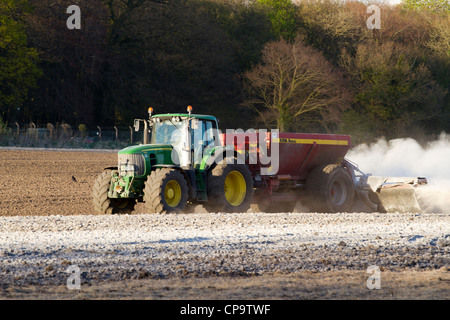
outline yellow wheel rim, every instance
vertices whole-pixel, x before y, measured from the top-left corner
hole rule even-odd
[[[226,177],[224,186],[225,196],[229,204],[233,206],[238,206],[244,201],[246,193],[246,184],[245,180],[243,176],[240,172],[236,171],[231,171]]]
[[[178,182],[174,180],[170,180],[166,185],[164,194],[166,203],[171,207],[175,207],[180,203],[181,197],[181,188]]]

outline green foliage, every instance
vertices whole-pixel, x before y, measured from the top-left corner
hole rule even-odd
[[[5,123],[1,117],[0,116],[0,134],[4,134],[9,132],[8,125],[6,121]]]
[[[438,12],[449,12],[450,10],[450,2],[447,0],[402,0],[402,6],[408,9],[429,11]]]
[[[42,74],[37,66],[38,56],[36,50],[28,47],[24,23],[20,16],[24,14],[21,10],[25,10],[26,1],[3,0],[0,4],[0,115],[4,118],[13,120],[15,115],[26,99],[30,88],[35,87],[37,78]]]
[[[84,124],[80,124],[78,127],[79,132],[81,136],[81,137],[85,138],[86,137],[88,132],[87,129],[86,125]]]
[[[213,8],[209,9],[213,12],[215,21],[217,21],[226,33],[234,52],[240,70],[248,70],[254,64],[259,62],[261,57],[261,51],[265,43],[275,40],[276,38],[272,31],[272,26],[270,22],[267,18],[266,10],[262,6],[255,2],[243,3],[242,1],[217,0]]]
[[[432,128],[434,122],[439,120],[443,113],[444,103],[446,92],[433,78],[425,64],[415,62],[414,57],[408,57],[406,48],[390,42],[379,45],[374,42],[359,45],[354,59],[347,55],[343,55],[343,63],[359,82],[355,84],[359,89],[355,97],[356,101],[365,117],[370,119],[370,130],[378,136],[382,135],[391,138],[406,133],[411,126],[419,126],[423,128]],[[373,129],[373,124],[377,125]]]
[[[296,38],[297,34],[298,27],[297,22],[297,10],[295,6],[291,0],[258,0],[259,3],[265,7],[267,11],[267,15],[271,24],[274,35],[278,38],[281,38],[285,40],[292,41]]]
[[[337,65],[343,51],[349,52],[354,54],[356,46],[370,36],[369,31],[366,26],[367,13],[366,15],[367,6],[359,2],[342,2],[329,0],[317,1],[311,0],[303,2],[299,9],[299,23],[300,33],[304,36],[307,43],[322,51],[326,58],[336,65]]]

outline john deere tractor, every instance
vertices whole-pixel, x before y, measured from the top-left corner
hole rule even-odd
[[[152,115],[153,108],[149,108],[149,119],[135,119],[134,126],[136,131],[144,130],[143,144],[130,146],[118,152],[118,166],[105,168],[95,181],[93,189],[93,201],[95,210],[101,214],[128,213],[132,212],[137,202],[144,202],[147,213],[175,213],[188,211],[190,205],[201,204],[208,210],[214,212],[243,212],[248,210],[253,194],[253,183],[251,173],[241,157],[235,150],[221,145],[219,138],[217,119],[212,116],[191,114],[192,109],[189,105],[187,113]]]

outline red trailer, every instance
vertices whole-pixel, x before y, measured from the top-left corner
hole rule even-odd
[[[374,177],[359,170],[357,165],[344,158],[351,147],[351,137],[347,135],[264,132],[238,132],[221,134],[220,138],[222,145],[232,146],[243,156],[252,174],[255,189],[254,196],[254,207],[262,211],[291,211],[298,201],[310,210],[328,212],[345,212],[354,210],[363,211],[406,211],[410,212],[421,211],[415,196],[414,187],[426,183],[426,178],[394,178]]]

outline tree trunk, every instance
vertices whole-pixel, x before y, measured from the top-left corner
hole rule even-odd
[[[279,108],[279,112],[277,122],[277,128],[278,128],[280,132],[287,132],[291,131],[293,126],[294,120],[291,112],[289,111],[287,106],[282,106]]]

